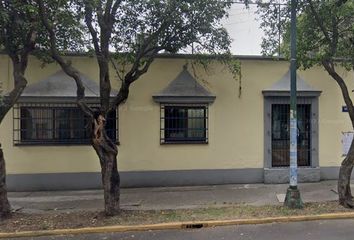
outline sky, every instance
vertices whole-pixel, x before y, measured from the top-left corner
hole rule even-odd
[[[257,16],[255,12],[257,8],[255,5],[250,5],[248,9],[242,4],[233,4],[229,12],[229,18],[223,21],[223,26],[228,30],[229,34],[233,40],[231,47],[232,54],[237,55],[261,55],[261,44],[262,40],[263,32],[260,28],[260,21],[256,20]]]

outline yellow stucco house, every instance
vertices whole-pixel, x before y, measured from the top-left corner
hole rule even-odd
[[[245,183],[287,183],[289,158],[287,152],[289,145],[288,137],[289,85],[288,62],[255,56],[240,56],[242,75],[242,81],[236,81],[225,66],[215,63],[208,70],[194,69],[186,63],[191,56],[179,55],[162,55],[156,59],[148,72],[132,86],[127,102],[108,117],[109,134],[119,145],[118,163],[123,187],[144,186],[164,186]],[[85,128],[87,120],[74,103],[76,89],[74,82],[61,71],[58,65],[50,64],[42,68],[39,61],[32,57],[26,74],[29,84],[19,102],[6,117],[0,127],[0,137],[7,162],[7,183],[10,190],[83,189],[100,187],[100,166],[94,150],[88,143],[88,138]],[[299,181],[317,181],[337,178],[339,167],[345,153],[343,148],[352,130],[338,86],[322,68],[317,67],[304,71],[298,71],[298,135]],[[97,104],[98,86],[98,69],[95,59],[85,56],[70,56],[73,66],[82,73],[88,101],[93,105]],[[12,87],[12,69],[10,60],[4,55],[0,55],[0,80],[5,91]],[[340,70],[350,89],[354,89],[353,73]],[[118,79],[113,81],[115,89],[120,84]],[[114,79],[113,69],[110,76]]]

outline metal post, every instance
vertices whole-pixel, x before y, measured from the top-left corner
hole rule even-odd
[[[285,200],[284,205],[290,208],[302,208],[303,204],[301,198],[300,193],[297,187],[297,133],[298,135],[297,126],[297,109],[296,92],[297,94],[296,85],[296,10],[297,0],[291,0],[291,50],[290,73],[290,185],[287,191]]]

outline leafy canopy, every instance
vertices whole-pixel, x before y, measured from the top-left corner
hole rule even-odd
[[[0,0],[0,52],[6,53],[10,58],[13,64],[14,88],[10,92],[6,98],[0,96],[0,123],[4,116],[17,100],[27,83],[23,75],[27,67],[28,59],[29,54],[33,51],[37,34],[38,24],[36,20],[36,12],[33,6],[33,1],[5,0]],[[0,83],[0,95],[2,95],[2,83]]]
[[[305,0],[303,1],[298,1],[297,12],[297,56],[298,64],[304,68],[309,68],[315,65],[319,65],[326,61],[342,60],[339,63],[348,69],[352,69],[354,65],[354,1],[346,0]],[[263,53],[272,55],[276,54],[279,43],[277,37],[280,30],[281,42],[281,53],[289,58],[290,44],[290,1],[287,6],[282,6],[280,12],[273,9],[277,7],[276,1],[271,0],[269,4],[261,4],[258,10],[263,21],[262,26],[265,29],[266,37],[263,41]],[[281,21],[279,23],[279,13]]]
[[[49,34],[49,46],[52,56],[65,68],[69,70],[63,61],[59,58],[59,54],[64,52],[71,47],[77,50],[86,51],[96,56],[100,70],[101,103],[103,112],[118,105],[128,97],[129,86],[147,71],[158,54],[163,53],[179,53],[189,49],[197,56],[205,54],[212,54],[229,66],[233,73],[238,71],[239,66],[232,61],[229,49],[231,41],[227,31],[221,26],[221,21],[227,14],[227,10],[231,5],[231,1],[218,0],[102,0],[60,1],[61,7],[53,7],[53,1],[45,0],[35,0],[41,9],[40,14]],[[108,68],[111,66],[108,62],[112,64],[122,84],[115,100],[110,104],[108,100],[111,86]],[[67,46],[62,42],[58,41],[59,32],[64,32],[68,30],[76,29],[74,33],[67,37],[81,38],[80,44],[75,45],[78,41],[70,42]],[[69,17],[70,21],[63,17],[56,17],[58,9]],[[205,57],[196,58],[205,63]],[[76,81],[80,85],[78,77]]]
[[[150,47],[158,47],[168,52],[175,53],[182,50],[193,43],[195,52],[215,53],[228,51],[230,39],[225,29],[221,26],[220,21],[227,13],[226,11],[230,6],[230,1],[210,0],[147,0],[143,1],[139,0],[125,0],[120,1],[113,1],[117,8],[112,20],[113,28],[110,45],[110,51],[115,52],[136,53],[140,46],[148,40]],[[81,10],[87,13],[87,7],[93,8],[93,16],[94,28],[99,31],[98,27],[102,27],[105,9],[112,1],[101,0],[81,1]],[[97,34],[102,37],[102,30]]]
[[[0,51],[15,54],[19,54],[25,49],[29,33],[33,28],[33,26],[38,27],[38,22],[36,22],[36,10],[33,5],[34,1],[12,0],[1,0],[0,3]]]

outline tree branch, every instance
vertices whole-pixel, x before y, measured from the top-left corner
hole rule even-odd
[[[113,0],[107,0],[105,8],[104,17],[106,20],[106,21],[110,21],[109,20],[111,16],[111,10],[113,2]]]
[[[109,74],[109,61],[110,57],[109,51],[109,47],[111,35],[113,28],[113,20],[111,17],[111,10],[113,2],[112,0],[108,0],[106,4],[104,13],[101,5],[97,5],[95,9],[97,16],[98,23],[100,28],[100,37],[94,28],[92,23],[93,11],[94,11],[93,6],[89,3],[85,3],[85,22],[91,34],[99,67],[100,94],[101,108],[101,112],[106,113],[109,108],[111,86]]]
[[[335,3],[337,7],[341,7],[343,5],[348,1],[346,0],[336,0]]]
[[[315,6],[314,8],[312,0],[307,0],[308,3],[310,7],[310,9],[317,23],[325,37],[325,38],[330,45],[331,43],[332,42],[330,37],[328,33],[328,32],[323,24],[323,22],[322,20],[315,9]]]
[[[92,7],[88,2],[85,6],[85,22],[87,26],[89,31],[92,38],[92,41],[95,49],[96,55],[96,57],[98,53],[100,53],[99,41],[96,30],[94,28],[92,24],[93,18],[92,20],[93,15],[93,11]]]
[[[112,57],[111,56],[110,61],[115,71],[118,78],[122,81],[123,81],[123,76],[121,76],[120,72],[118,68],[118,67],[114,61]]]
[[[77,87],[77,104],[82,110],[85,114],[91,117],[93,116],[93,110],[84,102],[85,94],[85,89],[82,82],[81,78],[77,70],[75,69],[61,57],[57,49],[56,44],[56,36],[53,27],[49,22],[45,12],[45,8],[42,0],[36,0],[39,8],[39,13],[41,20],[47,31],[49,35],[50,50],[51,56],[61,67],[65,73],[74,79]]]
[[[353,103],[350,97],[348,89],[345,82],[341,76],[336,72],[335,67],[332,61],[330,60],[324,60],[323,59],[322,64],[331,77],[336,81],[340,88],[343,96],[343,98],[347,107],[348,111],[352,124],[353,130],[354,128],[354,110]]]
[[[131,71],[125,76],[124,80],[117,95],[114,99],[110,106],[110,109],[115,109],[128,98],[130,85],[134,82],[142,75],[147,72],[147,71],[154,60],[157,54],[160,50],[160,48],[156,48],[154,52],[149,56],[144,65],[143,68],[139,69],[139,68],[135,69],[135,71]],[[142,59],[138,60],[141,61],[141,60]]]
[[[0,109],[0,122],[2,121],[8,111],[12,108],[19,98],[25,88],[27,84],[27,81],[24,76],[24,72],[21,72],[22,67],[20,62],[18,62],[14,59],[12,59],[13,67],[13,75],[15,84],[14,89],[7,95],[9,96],[5,96],[3,101],[3,105]]]
[[[18,100],[21,95],[27,84],[27,81],[24,75],[27,68],[29,54],[34,50],[37,37],[37,32],[34,25],[35,21],[32,21],[27,33],[26,37],[23,43],[23,48],[19,51],[8,38],[14,30],[13,29],[17,27],[12,25],[3,26],[1,29],[3,36],[5,47],[7,53],[10,58],[12,62],[13,68],[14,88],[4,99],[3,104],[0,109],[0,122],[4,118],[6,114],[14,105]],[[0,4],[0,7],[3,8],[3,4]]]
[[[133,76],[135,71],[139,68],[140,62],[143,57],[145,57],[148,52],[147,50],[151,50],[153,52],[152,50],[159,50],[157,51],[163,50],[163,47],[159,47],[155,46],[149,47],[153,42],[155,40],[156,40],[160,33],[168,27],[168,25],[165,21],[164,23],[162,23],[160,27],[157,31],[150,35],[146,41],[144,40],[143,44],[140,46],[137,52],[135,60],[132,66],[130,71],[128,72],[126,76]]]
[[[110,105],[110,109],[115,109],[128,98],[130,85],[138,79],[142,75],[147,72],[151,64],[154,60],[159,51],[163,50],[165,46],[156,46],[156,44],[153,44],[157,39],[160,34],[169,26],[169,21],[164,21],[161,25],[157,31],[156,31],[147,38],[139,48],[136,54],[135,60],[129,72],[125,76],[119,91],[117,95],[113,101]],[[147,58],[142,68],[140,68],[141,62],[143,58]],[[151,47],[149,46],[154,45]]]
[[[117,13],[118,8],[122,1],[123,0],[116,0],[114,4],[113,5],[111,13],[111,18],[115,19],[113,18],[115,18],[115,14]]]
[[[20,59],[21,65],[21,70],[24,74],[26,68],[27,68],[28,59],[29,53],[33,51],[35,47],[35,43],[37,38],[37,31],[34,30],[34,27],[33,24],[27,35],[25,45],[24,43],[24,47],[20,55],[21,55],[21,61]]]

